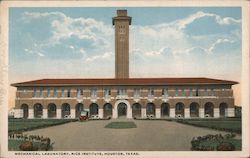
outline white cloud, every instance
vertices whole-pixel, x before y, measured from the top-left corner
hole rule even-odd
[[[111,52],[105,52],[105,53],[101,55],[97,55],[90,57],[89,57],[84,61],[87,62],[92,62],[100,59],[103,60],[107,59],[111,57],[112,54],[113,56],[113,53]]]
[[[209,53],[212,53],[215,48],[215,47],[219,47],[217,46],[223,43],[234,43],[234,41],[233,40],[225,39],[217,39],[217,41],[212,44],[211,45],[207,50]]]
[[[204,69],[199,67],[199,64],[208,64],[205,62],[207,54],[215,55],[212,53],[214,49],[224,43],[233,43],[232,39],[234,39],[231,34],[235,34],[234,36],[242,37],[239,31],[229,32],[226,36],[221,34],[211,35],[205,35],[202,37],[195,38],[185,32],[185,28],[196,20],[206,17],[213,17],[216,22],[223,27],[225,25],[240,23],[242,21],[229,17],[224,17],[214,14],[202,12],[198,12],[185,18],[171,22],[148,26],[132,25],[130,28],[130,51],[131,67],[136,65],[140,68],[133,67],[133,71],[140,72],[146,71],[149,69],[161,75],[162,69],[170,70],[172,71],[164,72],[171,76],[173,72],[178,74],[185,73],[185,67],[188,67],[190,74],[192,69],[200,72],[207,71]],[[94,19],[81,17],[82,18],[72,18],[58,12],[54,12],[50,13],[29,13],[30,20],[37,19],[44,17],[51,17],[49,22],[53,31],[52,35],[46,42],[38,44],[37,48],[41,53],[40,47],[52,47],[64,45],[70,49],[75,50],[69,52],[79,53],[83,54],[80,60],[90,65],[99,64],[114,59],[114,34],[114,30],[111,25],[106,25],[102,22]],[[36,53],[41,56],[48,54]],[[174,56],[169,59],[168,55]],[[68,42],[72,37],[74,40]],[[73,43],[75,39],[77,42]],[[240,27],[236,29],[240,30]]]
[[[42,13],[38,12],[24,12],[24,13],[21,18],[20,20],[26,22],[30,22],[35,19],[44,18],[50,17],[51,16],[63,17],[64,18],[66,17],[63,13],[59,12],[46,12]]]
[[[165,53],[171,53],[171,49],[167,47],[163,47],[159,49],[160,50],[145,52],[144,54],[147,56],[156,56],[161,55]]]
[[[79,51],[80,53],[85,54],[86,53],[84,49],[82,48],[80,48]]]
[[[92,54],[96,52],[103,51],[112,51],[111,44],[112,41],[109,40],[113,38],[113,29],[111,25],[105,25],[102,21],[98,21],[94,19],[81,17],[82,18],[72,18],[60,12],[47,12],[43,13],[35,12],[25,12],[21,19],[25,22],[32,22],[32,20],[43,18],[46,18],[46,21],[51,27],[52,36],[46,40],[39,43],[36,49],[45,52],[49,52],[45,50],[51,47],[61,47],[61,45],[67,44],[67,40],[72,40],[70,41],[74,43],[70,43],[68,47],[73,50],[76,50],[75,43],[79,48],[79,43],[83,43],[83,40],[85,40],[86,45],[80,47],[83,47],[82,50],[78,50],[82,54],[87,48],[91,48]],[[36,48],[31,48],[34,50]]]
[[[237,23],[241,23],[241,22],[240,18],[239,20],[229,17],[226,17],[224,18],[216,14],[201,12],[203,11],[200,11],[196,13],[189,16],[189,17],[179,20],[173,23],[180,29],[185,29],[187,26],[188,25],[192,23],[196,20],[200,19],[204,17],[214,17],[216,22],[221,25],[228,25],[236,23],[237,25]]]
[[[38,53],[40,52],[36,53],[41,57],[45,56],[44,55],[43,53]]]
[[[76,48],[72,45],[70,45],[69,48],[74,50]]]
[[[40,56],[40,57],[44,57],[45,55],[42,53],[35,50],[33,50],[25,48],[24,51],[30,54],[34,54]]]
[[[96,21],[95,19],[87,18],[81,17],[83,18],[75,18],[68,17],[64,15],[61,20],[54,20],[50,23],[53,29],[53,36],[50,41],[53,41],[59,44],[61,40],[70,38],[73,36],[77,37],[80,40],[89,40],[94,43],[92,44],[98,43],[98,41],[105,41],[102,43],[109,43],[108,38],[109,37],[113,34],[113,30],[111,26],[104,25],[104,23],[100,21]]]

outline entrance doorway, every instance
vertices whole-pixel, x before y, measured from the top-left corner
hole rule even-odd
[[[127,105],[124,103],[119,103],[118,106],[118,118],[121,117],[126,117],[127,113]]]

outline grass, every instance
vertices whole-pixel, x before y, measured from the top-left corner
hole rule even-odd
[[[67,119],[9,119],[8,122],[8,129],[9,133],[12,132],[17,132],[27,131],[40,128],[45,128],[45,127],[57,125],[66,123],[74,121],[76,121],[77,120]]]
[[[241,123],[241,119],[237,118],[221,118],[217,119],[188,119],[176,120],[177,122],[187,124],[196,126],[200,127],[204,127],[213,129],[226,131],[231,132],[241,133],[242,129]]]
[[[104,127],[107,128],[122,129],[133,128],[137,128],[136,124],[133,122],[112,122],[108,124]]]
[[[8,140],[8,147],[9,151],[21,151],[19,148],[20,145],[24,142],[26,141],[23,140]],[[43,151],[44,145],[44,144],[40,142],[33,142],[33,146],[36,147],[38,147],[38,150]],[[53,149],[48,149],[51,150]]]
[[[231,143],[235,146],[235,150],[238,151],[239,151],[243,148],[241,146],[241,142],[242,140],[240,139],[226,139],[228,140],[223,140],[223,142],[227,142]],[[216,148],[220,143],[219,141],[213,140],[207,140],[209,141],[205,141],[201,142],[201,143],[200,145],[213,147],[215,150]]]

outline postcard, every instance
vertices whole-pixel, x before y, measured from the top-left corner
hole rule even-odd
[[[249,75],[249,2],[244,1],[160,1],[30,1],[2,1],[0,5],[1,27],[1,98],[1,139],[0,150],[1,157],[131,157],[241,157],[249,157],[249,100],[250,96]]]

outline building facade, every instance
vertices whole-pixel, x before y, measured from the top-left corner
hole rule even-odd
[[[17,88],[15,104],[15,117],[18,118],[79,118],[81,111],[88,111],[91,118],[118,118],[122,117],[131,118],[173,118],[177,117],[190,118],[198,118],[211,117],[215,118],[222,117],[234,117],[234,99],[232,86],[238,82],[206,78],[129,78],[129,25],[131,25],[131,17],[127,16],[127,10],[117,10],[117,16],[113,18],[113,24],[115,27],[115,78],[107,79],[44,79],[12,84]]]

